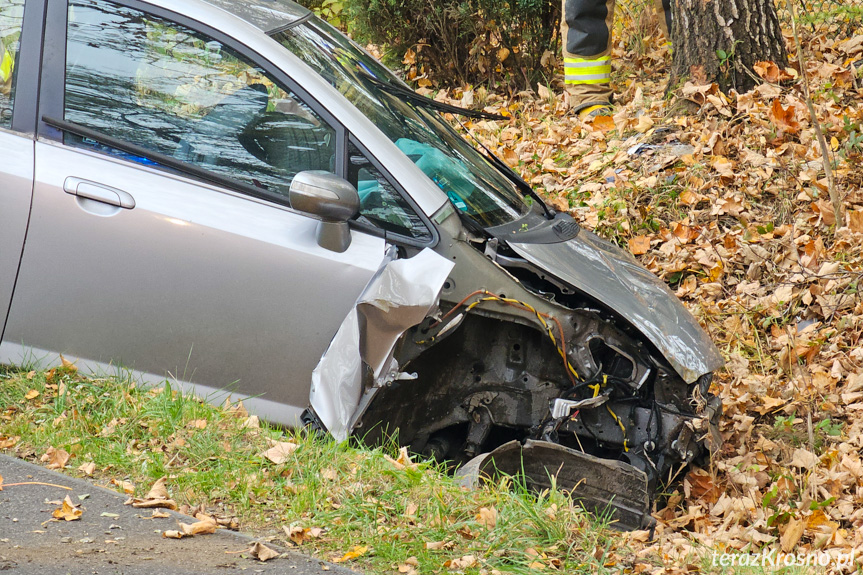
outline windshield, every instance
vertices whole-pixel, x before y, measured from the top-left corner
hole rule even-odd
[[[455,207],[483,227],[492,227],[512,222],[529,212],[530,206],[514,184],[456,132],[439,114],[402,98],[396,92],[407,88],[389,70],[330,25],[317,18],[312,18],[304,23],[273,35],[275,39],[314,69],[327,81],[343,94],[431,179],[445,192]],[[390,93],[388,86],[399,88]]]

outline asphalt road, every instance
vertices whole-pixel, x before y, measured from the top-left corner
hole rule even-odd
[[[0,454],[0,473],[6,486],[0,493],[0,572],[8,572],[12,575],[65,575],[69,574],[120,575],[202,575],[235,573],[284,573],[294,575],[330,574],[349,575],[355,572],[296,553],[289,552],[273,544],[265,544],[284,555],[263,563],[240,551],[248,549],[255,540],[247,536],[222,529],[213,534],[175,540],[161,537],[162,531],[177,528],[176,519],[191,524],[195,519],[171,511],[172,518],[150,519],[151,511],[123,505],[126,497],[83,480],[69,477],[17,459]],[[48,501],[63,499],[67,494],[85,510],[77,521],[51,521],[53,512],[58,506]],[[13,483],[34,481],[71,487],[72,491],[41,485],[7,486]]]

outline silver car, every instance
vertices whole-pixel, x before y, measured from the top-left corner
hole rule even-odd
[[[453,130],[439,112],[465,113],[419,96],[342,33],[289,0],[1,0],[0,5],[0,322],[0,362],[58,364],[61,354],[90,373],[128,369],[143,383],[170,380],[210,398],[225,389],[272,422],[313,425],[342,439],[352,434],[372,443],[394,434],[414,451],[462,465],[475,475],[509,467],[521,470],[537,488],[549,483],[549,472],[596,509],[611,503],[621,526],[646,527],[651,493],[663,479],[716,444],[719,401],[707,391],[722,358],[697,323],[666,286],[629,256],[550,208],[510,169]]]

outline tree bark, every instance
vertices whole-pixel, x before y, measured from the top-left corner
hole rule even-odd
[[[676,86],[688,77],[699,83],[716,82],[723,91],[733,88],[742,93],[754,87],[758,81],[752,66],[759,61],[772,61],[783,69],[788,63],[784,40],[773,0],[675,0],[672,31],[674,54],[670,86]]]

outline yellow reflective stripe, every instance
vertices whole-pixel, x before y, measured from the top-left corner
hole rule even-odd
[[[611,74],[611,65],[605,65],[603,66],[598,66],[575,68],[566,67],[564,72],[568,75],[577,76],[583,76],[599,74]]]
[[[611,66],[610,62],[605,62],[603,63],[592,63],[570,64],[565,64],[564,68],[568,71],[572,71],[577,73],[588,70],[600,70],[606,72],[611,72]]]
[[[589,59],[585,58],[569,57],[564,57],[565,82],[569,84],[598,84],[610,82],[611,66],[611,59],[607,56]]]
[[[567,76],[566,75],[565,80],[565,84],[607,84],[611,82],[609,77],[604,78],[590,79],[584,79]]]
[[[5,50],[3,56],[2,62],[0,62],[0,78],[4,83],[8,81],[11,76],[14,60],[12,56],[7,49]]]

